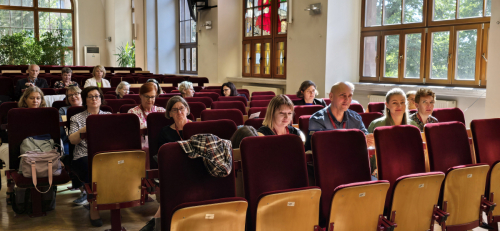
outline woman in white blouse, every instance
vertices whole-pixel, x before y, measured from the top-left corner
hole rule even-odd
[[[105,68],[101,65],[98,65],[94,67],[93,72],[93,78],[87,79],[84,85],[84,88],[91,86],[96,86],[100,88],[110,88],[111,86],[109,81],[105,79],[104,78],[106,74],[106,72]]]

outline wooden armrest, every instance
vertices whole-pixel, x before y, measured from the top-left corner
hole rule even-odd
[[[246,122],[248,119],[249,115],[243,115],[243,122]]]
[[[201,120],[201,118],[196,118],[196,122],[200,122]]]
[[[299,125],[297,124],[292,124],[293,127],[298,128],[299,128]]]
[[[140,135],[148,135],[147,129],[146,128],[144,129],[140,129]]]
[[[95,200],[95,198],[97,195],[97,193],[94,193],[91,188],[89,183],[88,185],[87,183],[85,184],[84,185],[84,190],[86,191],[87,195],[87,199],[90,203],[93,200]]]
[[[159,173],[158,169],[154,169],[152,170],[146,170],[146,179],[152,179],[159,178]]]
[[[80,133],[80,138],[82,139],[86,139],[86,133]]]

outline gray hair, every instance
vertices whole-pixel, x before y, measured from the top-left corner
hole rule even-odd
[[[63,74],[67,73],[71,74],[72,72],[71,68],[67,67],[65,67],[61,69],[61,74]]]
[[[187,112],[186,116],[190,114],[190,110],[189,105],[184,98],[183,98],[179,96],[174,96],[168,100],[166,107],[165,117],[168,119],[170,119],[170,113],[173,107],[177,102],[181,102],[186,108],[188,110],[188,114]]]
[[[121,81],[117,87],[116,88],[115,92],[118,96],[119,92],[118,94],[119,90],[120,90],[125,87],[127,86],[131,86],[130,85],[129,83],[125,81]]]
[[[192,82],[186,81],[184,81],[180,83],[179,82],[178,89],[182,96],[183,95],[186,93],[184,91],[187,89],[189,89],[193,87],[193,86]]]

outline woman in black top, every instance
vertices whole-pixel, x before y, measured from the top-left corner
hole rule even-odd
[[[242,96],[246,98],[246,95],[244,94],[239,94],[235,86],[232,82],[227,82],[222,85],[221,92],[221,96]]]
[[[300,130],[290,125],[290,123],[292,120],[294,108],[294,105],[290,99],[285,95],[276,95],[271,101],[268,106],[265,117],[263,122],[263,126],[257,129],[259,136],[273,135],[294,134],[299,136],[304,137]]]
[[[325,101],[324,100],[320,98],[320,99],[315,98],[318,94],[315,83],[309,80],[305,80],[301,85],[299,89],[296,94],[298,98],[302,98],[301,99],[300,101],[295,101],[295,106],[302,105],[321,105],[325,107],[327,106]]]

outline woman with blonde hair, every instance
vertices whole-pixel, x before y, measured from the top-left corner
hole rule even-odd
[[[106,71],[103,65],[98,65],[94,67],[92,74],[93,74],[93,78],[87,79],[84,85],[84,88],[86,88],[90,86],[96,86],[100,88],[110,88],[111,86],[108,80],[104,79],[106,74]]]
[[[130,86],[130,84],[129,83],[125,81],[121,81],[118,85],[115,91],[116,95],[117,95],[117,99],[123,99],[123,96],[129,94]]]
[[[386,100],[385,105],[384,116],[373,121],[372,121],[367,131],[372,134],[376,127],[382,126],[405,125],[411,124],[418,127],[416,123],[409,119],[409,115],[406,107],[407,103],[406,95],[402,89],[398,88],[392,88],[386,95]]]
[[[261,136],[274,135],[293,134],[303,137],[302,132],[298,129],[290,125],[293,117],[294,109],[294,105],[292,101],[285,95],[278,95],[273,97],[271,101],[268,106],[265,117],[263,122],[263,126],[257,130],[260,137]]]
[[[36,87],[30,87],[26,89],[18,102],[18,107],[21,108],[32,108],[47,107],[46,100],[45,102],[43,91],[42,93],[41,89],[35,86]]]

